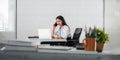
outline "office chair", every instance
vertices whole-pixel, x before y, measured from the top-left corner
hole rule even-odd
[[[67,39],[67,41],[66,45],[69,46],[76,47],[77,44],[79,44],[79,39],[82,32],[82,28],[76,28],[74,33],[73,36],[72,40],[69,36]]]

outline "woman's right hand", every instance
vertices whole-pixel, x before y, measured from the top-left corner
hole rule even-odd
[[[54,39],[55,38],[54,35],[50,36]]]
[[[57,23],[55,23],[54,22],[53,27],[56,27],[57,25]]]

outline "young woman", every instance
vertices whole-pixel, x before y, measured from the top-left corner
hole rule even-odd
[[[67,37],[71,37],[70,30],[70,28],[66,23],[63,16],[60,15],[56,17],[56,21],[53,25],[52,34],[51,33],[52,37],[52,38],[59,39],[66,39]]]

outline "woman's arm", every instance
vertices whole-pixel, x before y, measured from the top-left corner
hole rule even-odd
[[[55,35],[55,27],[53,27],[51,35],[52,35],[52,38],[59,39],[63,39],[63,37]]]
[[[57,23],[55,22],[53,25],[53,27],[51,35],[52,38],[56,38],[54,37],[55,33],[55,28],[57,27]]]
[[[51,34],[51,37],[54,38],[55,32],[55,26],[53,26]]]
[[[68,35],[70,32],[69,28],[67,27],[69,26],[64,26],[61,31],[61,36],[53,36],[57,39],[66,39]]]
[[[52,38],[59,39],[63,39],[63,37],[55,35],[55,30],[56,26],[53,26],[52,33],[51,32]]]

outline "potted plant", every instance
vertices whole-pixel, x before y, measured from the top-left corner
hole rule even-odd
[[[97,28],[96,31],[96,43],[97,41],[96,50],[98,52],[102,52],[103,50],[104,44],[109,41],[109,34],[107,34],[104,30]]]
[[[84,45],[84,49],[87,51],[95,51],[96,45],[95,46],[96,40],[96,27],[93,28],[89,27],[88,31],[86,27],[85,32],[85,39],[83,41]]]

